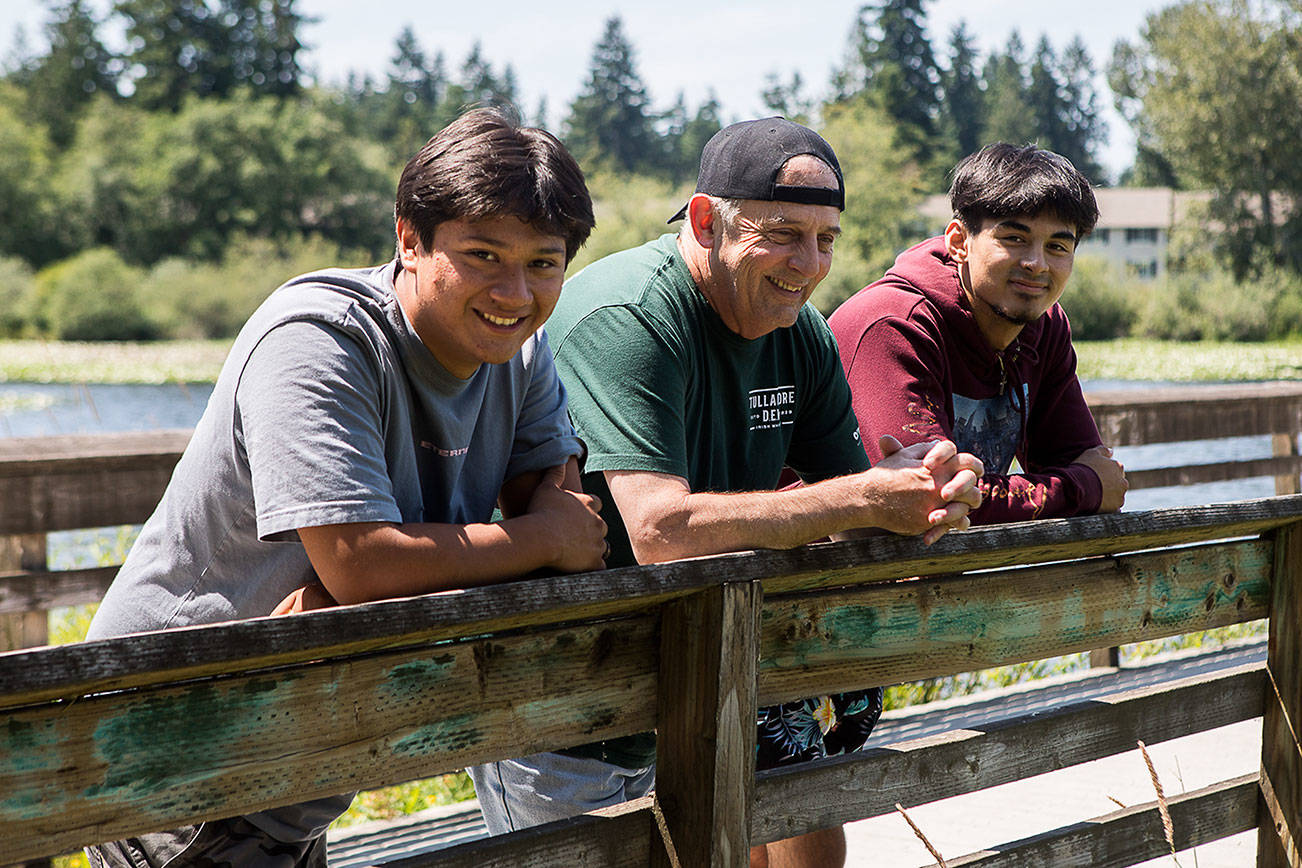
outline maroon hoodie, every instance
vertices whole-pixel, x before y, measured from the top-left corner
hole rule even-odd
[[[886,275],[845,302],[829,319],[851,389],[865,448],[874,463],[881,459],[877,437],[891,433],[904,444],[946,438],[982,459],[986,470],[980,485],[985,502],[969,516],[974,524],[1096,513],[1103,491],[1093,470],[1071,462],[1085,450],[1101,444],[1100,434],[1080,391],[1068,319],[1058,304],[1024,329],[1003,353],[997,353],[981,333],[959,284],[957,265],[946,255],[944,239],[937,236],[902,252]],[[1014,455],[1024,473],[1008,474]]]

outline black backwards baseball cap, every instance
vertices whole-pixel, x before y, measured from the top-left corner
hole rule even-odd
[[[818,134],[803,126],[778,116],[732,124],[722,129],[709,139],[703,149],[695,192],[726,198],[792,202],[801,204],[830,205],[844,211],[844,181],[841,169],[831,146]],[[838,189],[777,184],[776,177],[790,157],[806,154],[817,157],[832,168],[837,177]],[[687,211],[686,203],[668,222],[684,219]]]

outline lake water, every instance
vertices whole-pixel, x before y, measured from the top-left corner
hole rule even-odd
[[[194,427],[212,391],[212,385],[60,385],[0,382],[0,437],[41,436]],[[1138,469],[1270,456],[1270,438],[1262,436],[1184,443],[1117,448],[1117,456],[1129,469]],[[1275,493],[1272,477],[1189,486],[1138,490],[1127,495],[1126,511],[1264,497]],[[1150,387],[1175,384],[1133,381],[1086,381],[1085,390]]]

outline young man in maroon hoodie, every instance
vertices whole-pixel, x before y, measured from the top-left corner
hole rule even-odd
[[[955,169],[950,195],[954,216],[943,234],[904,251],[886,275],[845,302],[830,318],[867,451],[875,464],[877,438],[890,434],[906,444],[945,438],[984,461],[983,504],[969,515],[974,524],[1118,511],[1128,490],[1122,466],[1103,443],[1081,392],[1068,319],[1058,302],[1071,271],[1077,244],[1093,229],[1099,212],[1088,182],[1063,156],[1034,147],[995,143],[962,160]],[[1022,472],[1008,473],[1015,457]]]

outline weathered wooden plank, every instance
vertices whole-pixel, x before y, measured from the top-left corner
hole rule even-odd
[[[896,803],[913,806],[979,790],[1133,749],[1137,739],[1155,743],[1253,718],[1260,713],[1261,691],[1265,689],[1264,666],[1257,664],[1066,705],[968,729],[812,762],[806,765],[758,773],[752,823],[752,844],[771,841],[893,811]]]
[[[749,864],[750,807],[753,793],[756,736],[755,691],[761,594],[758,582],[724,584],[666,604],[663,611],[660,656],[660,692],[658,714],[656,792],[681,864],[741,868]],[[652,866],[671,866],[664,850],[655,851]]]
[[[111,566],[61,571],[38,570],[0,574],[0,614],[42,611],[59,606],[81,605],[99,602],[119,568]]]
[[[27,606],[0,615],[0,651],[41,646],[48,642],[48,613],[43,606]],[[17,570],[45,570],[47,557],[47,543],[45,533],[33,533],[20,535],[0,536],[0,571]]]
[[[1279,457],[1295,457],[1299,456],[1298,443],[1298,432],[1293,432],[1285,434],[1272,434],[1272,455]],[[1296,494],[1302,491],[1302,480],[1299,475],[1298,469],[1294,466],[1278,474],[1275,481],[1276,485],[1275,492],[1278,495]]]
[[[107,435],[40,438],[7,438],[0,441],[0,480],[5,494],[0,500],[0,533],[29,533],[139,523],[150,515],[158,502],[190,433],[186,431],[159,431]]]
[[[1297,433],[1302,430],[1302,384],[1295,382],[1220,385],[1163,389],[1125,390],[1089,393],[1085,395],[1105,443],[1115,446],[1170,442],[1277,433]]]
[[[1093,868],[1117,868],[1165,856],[1170,853],[1156,802],[1149,802],[956,859],[946,859],[950,868],[1053,868],[1064,865],[1087,865]],[[1247,775],[1167,798],[1176,850],[1181,851],[1255,828],[1257,775]]]
[[[558,865],[579,868],[645,868],[648,864],[648,853],[661,846],[648,800],[639,800],[640,809],[603,816],[592,814],[535,827],[497,838],[483,839],[427,854],[386,862],[383,868],[553,868]]]
[[[292,618],[264,619],[162,632],[7,655],[0,659],[0,707],[219,673],[226,670],[288,664],[330,656],[396,648],[464,635],[629,612],[726,581],[764,580],[766,593],[887,581],[895,578],[1042,562],[1257,533],[1302,518],[1302,495],[1200,507],[1000,525],[949,535],[928,548],[915,538],[886,536],[779,551],[741,553],[578,575],[541,578],[502,586],[480,588],[324,610]]]
[[[0,864],[148,830],[451,771],[475,763],[653,729],[657,690],[658,618],[648,616],[462,642],[92,697],[10,711],[0,721]]]
[[[1302,457],[1294,456],[1276,457],[1193,465],[1125,471],[1130,489],[1141,489],[1167,486],[1190,485],[1234,479],[1244,479],[1266,476],[1275,476],[1280,479],[1296,478],[1302,467]],[[1281,494],[1294,492],[1276,492]]]
[[[1245,540],[1052,565],[882,584],[765,600],[761,645],[760,705],[767,705],[807,696],[945,675],[1223,626],[1267,616],[1274,548],[1268,540]]]
[[[1269,633],[1267,663],[1268,684],[1263,721],[1261,788],[1263,810],[1259,815],[1258,866],[1302,866],[1302,699],[1302,601],[1302,529],[1291,527],[1276,534],[1276,567]]]
[[[62,473],[71,466],[76,469],[96,468],[125,469],[153,466],[159,461],[175,463],[191,437],[191,430],[166,429],[148,431],[99,433],[92,435],[63,435],[39,437],[0,438],[0,478],[51,470]]]

